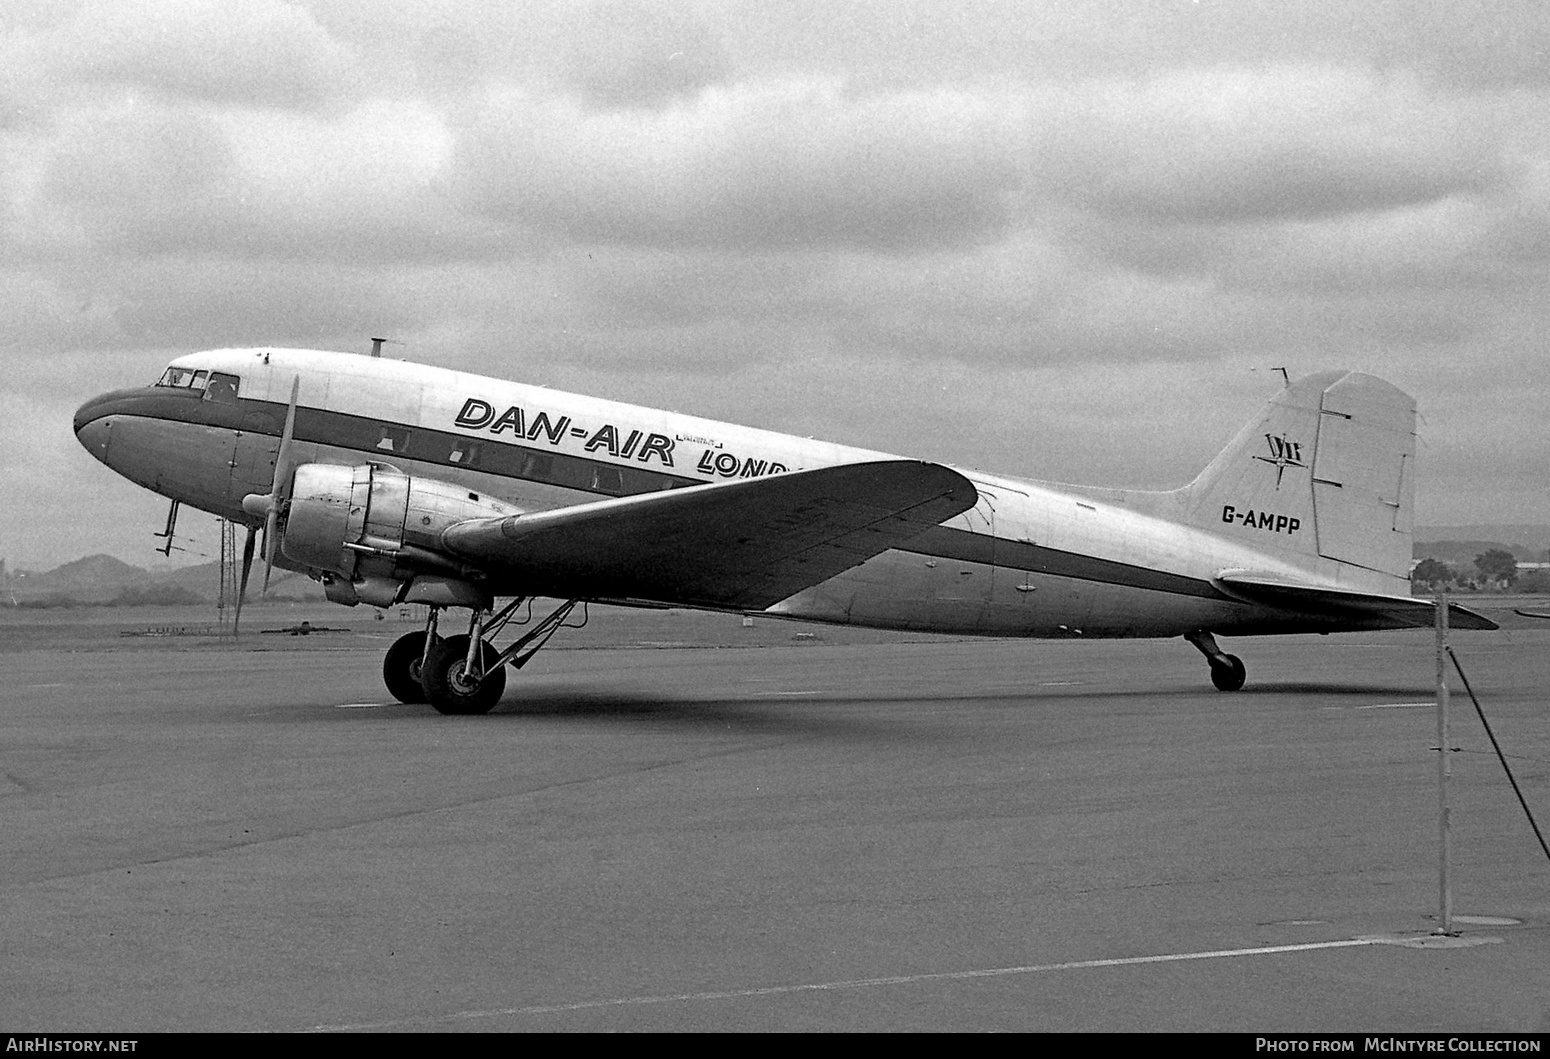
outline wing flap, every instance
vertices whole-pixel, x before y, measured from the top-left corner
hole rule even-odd
[[[1370,593],[1293,582],[1270,576],[1239,573],[1225,573],[1212,580],[1223,592],[1246,602],[1306,613],[1371,622],[1377,627],[1403,628],[1435,625],[1435,603],[1426,599]],[[1472,630],[1492,630],[1500,628],[1494,621],[1459,605],[1449,603],[1448,619],[1450,628]]]
[[[761,609],[861,563],[974,506],[979,495],[967,478],[944,466],[917,461],[896,460],[854,464],[595,502],[551,511],[463,522],[445,531],[444,547],[534,594],[594,598],[631,598],[691,606]]]

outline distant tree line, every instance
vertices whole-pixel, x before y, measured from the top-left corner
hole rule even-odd
[[[1528,593],[1550,592],[1550,571],[1543,570],[1518,571],[1516,558],[1508,550],[1492,548],[1476,556],[1473,562],[1473,577],[1467,568],[1456,570],[1440,560],[1428,557],[1421,560],[1412,571],[1411,577],[1413,584],[1433,590],[1440,586],[1453,585],[1471,588],[1498,586]]]

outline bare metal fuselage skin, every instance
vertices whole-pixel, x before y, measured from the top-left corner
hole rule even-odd
[[[562,508],[603,498],[888,458],[881,453],[416,364],[346,354],[282,349],[235,349],[190,354],[173,362],[178,367],[239,378],[235,396],[159,385],[105,394],[81,407],[74,426],[83,445],[107,466],[148,489],[228,519],[253,524],[242,498],[269,490],[293,380],[300,379],[292,462],[352,465],[380,461],[411,475],[453,483],[528,511]],[[1409,594],[1404,578],[1287,550],[1287,524],[1233,525],[1233,506],[1223,504],[1218,528],[1185,519],[1189,490],[1155,493],[1107,491],[1024,480],[959,469],[978,489],[978,504],[963,514],[767,609],[770,614],[806,620],[947,633],[1044,638],[1177,636],[1201,629],[1229,633],[1323,632],[1380,626],[1357,618],[1321,618],[1237,600],[1214,581],[1223,571],[1242,570],[1378,593]],[[489,584],[495,595],[528,595],[531,585]]]

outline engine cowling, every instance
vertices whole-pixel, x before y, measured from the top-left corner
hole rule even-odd
[[[387,465],[369,463],[353,466],[313,463],[297,467],[279,547],[287,558],[320,574],[330,600],[351,605],[359,601],[385,607],[405,600],[415,583],[423,581],[423,602],[466,605],[484,594],[473,585],[478,573],[436,549],[441,533],[452,524],[474,518],[510,516],[522,510],[463,486],[428,478],[415,478]]]

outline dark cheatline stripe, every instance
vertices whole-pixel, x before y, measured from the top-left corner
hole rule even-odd
[[[612,463],[522,444],[298,405],[295,432],[296,440],[359,451],[364,460],[410,460],[608,496],[624,496],[709,483],[702,479]],[[1067,578],[1212,599],[1229,599],[1208,581],[940,525],[911,540],[901,551]],[[94,403],[93,416],[120,414],[142,416],[280,437],[287,408],[286,404],[243,398],[234,403],[204,400],[194,391],[157,387],[115,392]],[[389,437],[393,448],[381,447]]]
[[[619,464],[565,453],[546,448],[357,416],[325,410],[297,408],[296,438],[355,450],[390,463],[395,458],[473,471],[610,496],[626,496],[705,483],[697,479],[656,469]]]
[[[623,496],[707,483],[700,479],[644,467],[634,467],[521,444],[298,405],[295,428],[295,440],[360,451],[364,460],[411,460],[611,496]],[[203,400],[196,391],[157,387],[113,393],[93,403],[92,416],[133,415],[265,435],[278,439],[283,431],[287,404],[242,398],[234,403]]]
[[[901,549],[916,553],[1048,575],[1211,599],[1230,599],[1207,581],[1139,566],[971,532],[940,525],[924,532]]]

